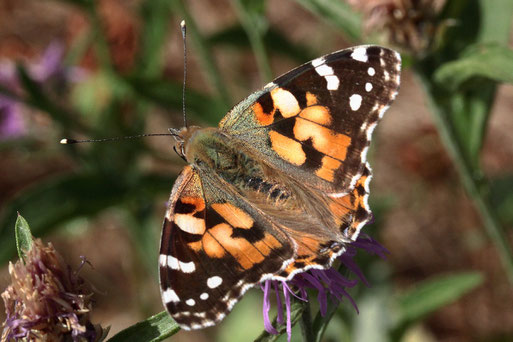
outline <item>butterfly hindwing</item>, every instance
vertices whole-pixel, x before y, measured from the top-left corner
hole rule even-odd
[[[248,149],[252,149],[272,167],[327,193],[347,193],[353,188],[363,172],[372,132],[381,117],[395,97],[399,88],[400,56],[392,50],[375,46],[359,46],[330,54],[305,64],[280,77],[236,106],[220,123],[220,128],[245,143]]]
[[[278,229],[265,217],[261,215],[244,201],[220,186],[220,179],[211,179],[209,175],[202,175],[188,165],[178,178],[173,189],[169,207],[164,223],[160,254],[160,277],[162,297],[165,306],[172,316],[185,329],[195,329],[213,325],[221,320],[245,291],[251,286],[283,269],[292,259],[294,248],[287,236]]]

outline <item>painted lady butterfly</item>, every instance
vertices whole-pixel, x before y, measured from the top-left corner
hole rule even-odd
[[[371,173],[366,157],[373,130],[395,97],[399,89],[401,60],[399,53],[377,46],[358,46],[329,54],[298,67],[273,81],[238,104],[226,115],[217,128],[202,128],[193,126],[171,131],[175,138],[175,151],[188,163],[174,184],[164,222],[160,253],[160,280],[163,303],[173,318],[185,329],[197,329],[213,325],[222,320],[247,289],[267,279],[289,280],[297,273],[312,268],[327,268],[337,256],[344,252],[344,246],[357,238],[360,230],[370,219],[371,213],[367,203]]]

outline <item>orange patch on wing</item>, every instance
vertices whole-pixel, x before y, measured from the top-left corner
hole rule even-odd
[[[302,110],[299,116],[303,118],[314,122],[323,125],[328,125],[332,122],[332,118],[327,107],[323,106],[316,105],[312,106],[306,108]]]
[[[282,245],[275,237],[268,233],[265,233],[264,238],[254,243],[255,248],[257,249],[265,256],[269,255],[273,248],[274,249],[281,247]]]
[[[275,131],[270,131],[269,134],[273,150],[281,157],[286,160],[295,165],[302,165],[306,160],[306,155],[302,148],[301,144],[299,142],[285,136]]]
[[[341,162],[333,158],[328,156],[324,156],[322,159],[322,166],[318,169],[315,172],[317,176],[326,180],[330,182],[334,182],[334,171],[340,167],[341,163]]]
[[[203,249],[202,241],[201,240],[199,241],[191,242],[187,244],[191,249],[198,253],[199,252]]]
[[[297,115],[301,110],[298,102],[294,95],[290,92],[282,88],[277,88],[271,90],[271,96],[273,100],[275,107],[280,110],[281,115],[285,118],[291,117]]]
[[[252,109],[258,122],[262,125],[265,126],[272,124],[274,120],[274,110],[270,113],[268,113],[264,112],[262,105],[260,103],[256,102],[252,107]]]
[[[245,239],[241,238],[233,238],[231,237],[233,230],[228,224],[222,223],[210,228],[209,232],[215,239],[221,243],[223,248],[227,250],[229,254],[233,256],[241,266],[244,269],[250,269],[254,264],[262,262],[264,260],[264,256],[249,242]]]
[[[202,250],[211,258],[220,258],[225,256],[226,252],[224,248],[207,232],[200,241],[191,242],[187,244],[191,249],[198,253]]]
[[[206,233],[202,240],[204,249],[206,254],[210,257],[215,258],[219,258],[223,257],[226,253],[225,249],[223,248],[219,242],[214,239],[210,233]]]
[[[185,197],[180,197],[179,200],[183,203],[190,204],[195,206],[195,211],[197,212],[203,210],[205,207],[205,202],[203,198],[199,197],[187,197],[183,196]]]
[[[318,151],[324,154],[344,162],[346,157],[347,149],[351,142],[351,138],[349,136],[335,132],[330,129],[300,118],[297,118],[293,129],[295,138],[301,141],[305,141],[310,138],[312,139],[313,147]]]
[[[251,216],[241,209],[236,207],[229,203],[212,203],[212,208],[218,213],[232,226],[238,228],[250,229],[253,225],[254,221]]]
[[[317,97],[313,94],[309,92],[306,93],[306,98],[307,106],[312,106],[317,104],[318,102]]]
[[[199,235],[204,234],[206,228],[204,219],[195,217],[191,214],[175,214],[173,218],[174,222],[181,230],[191,234],[195,234]]]
[[[341,202],[331,202],[329,205],[330,211],[333,216],[335,220],[335,223],[339,226],[343,223],[343,219],[349,215],[350,215],[351,210],[350,208],[350,204],[349,200],[345,200]],[[348,199],[349,195],[342,197]],[[346,203],[347,201],[347,204],[343,204]]]

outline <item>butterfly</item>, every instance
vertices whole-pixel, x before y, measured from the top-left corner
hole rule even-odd
[[[322,269],[330,267],[335,258],[343,253],[346,245],[356,239],[360,230],[372,217],[367,201],[371,170],[366,158],[373,130],[397,94],[400,82],[401,59],[397,52],[378,46],[358,46],[329,54],[302,65],[279,77],[242,101],[226,114],[217,127],[202,128],[193,126],[170,130],[175,138],[174,149],[188,164],[179,175],[173,187],[163,226],[159,260],[161,296],[165,307],[175,321],[186,330],[208,327],[220,322],[248,289],[267,279],[289,280],[296,274],[313,268]]]

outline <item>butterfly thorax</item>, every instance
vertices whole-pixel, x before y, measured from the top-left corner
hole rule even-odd
[[[222,179],[235,187],[236,191],[248,197],[289,208],[292,203],[296,203],[293,199],[294,195],[288,188],[286,184],[275,175],[246,148],[242,146],[236,139],[216,128],[201,128],[193,127],[193,131],[188,134],[183,146],[185,158],[194,168],[208,172],[213,172]]]

